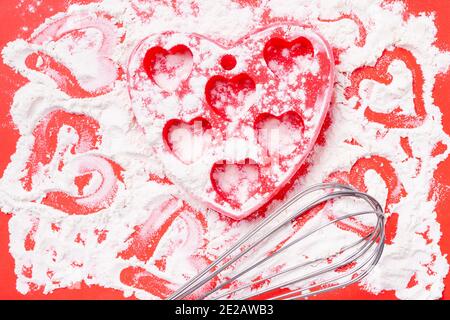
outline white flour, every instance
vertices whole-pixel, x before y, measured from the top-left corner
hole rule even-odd
[[[294,185],[292,192],[327,179],[333,172],[357,170],[360,158],[368,158],[369,168],[359,176],[373,196],[387,206],[387,215],[398,214],[398,226],[395,238],[386,247],[381,261],[361,286],[373,293],[393,289],[397,297],[403,299],[435,299],[441,297],[448,264],[438,244],[441,234],[435,211],[436,200],[428,198],[434,170],[449,155],[449,150],[433,157],[432,152],[437,142],[449,146],[450,138],[443,132],[440,109],[433,104],[432,91],[436,75],[446,70],[450,64],[450,55],[437,49],[433,44],[436,34],[433,16],[403,17],[404,7],[399,3],[384,4],[379,0],[349,1],[342,0],[324,1],[280,0],[262,1],[255,7],[228,1],[182,1],[173,8],[170,0],[149,4],[139,0],[105,0],[100,3],[81,6],[76,5],[46,21],[29,41],[18,39],[3,49],[4,62],[31,80],[16,93],[11,110],[13,120],[21,134],[16,151],[0,182],[0,210],[13,216],[10,221],[10,251],[15,260],[18,291],[24,294],[39,286],[46,292],[84,282],[122,290],[127,296],[133,294],[140,298],[159,297],[149,286],[131,285],[123,270],[137,270],[144,274],[148,272],[170,283],[175,288],[207,261],[190,257],[203,254],[209,259],[221,251],[224,243],[237,237],[254,224],[256,219],[230,224],[188,197],[174,185],[148,180],[149,176],[165,177],[162,168],[154,158],[142,130],[136,123],[131,108],[126,79],[115,80],[114,63],[126,70],[129,57],[137,43],[149,35],[169,30],[202,34],[218,41],[233,41],[261,26],[263,18],[286,18],[312,26],[328,40],[332,47],[340,51],[334,99],[330,112],[332,121],[323,145],[317,145],[310,158],[309,171]],[[364,79],[353,96],[345,95],[345,89],[351,85],[350,76],[355,69],[364,66],[374,66],[385,50],[392,51],[397,47],[405,49],[413,55],[421,69],[424,82],[422,92],[426,117],[413,123],[412,128],[388,128],[367,118],[365,113],[369,108],[375,112],[388,113],[401,106],[400,115],[415,115],[413,75],[404,61],[394,59],[387,68],[393,79],[389,86],[374,80]],[[83,140],[80,133],[69,124],[61,126],[53,158],[35,169],[30,189],[25,190],[22,178],[27,175],[27,164],[35,144],[33,130],[45,116],[58,109],[95,119],[99,126],[96,148],[80,144],[72,154],[72,146]],[[47,194],[60,190],[76,196],[75,177],[92,172],[92,177],[74,202],[93,214],[69,214],[43,202]],[[154,233],[178,208],[182,213],[168,228],[151,257],[122,254],[129,246],[137,226],[141,226],[136,242]],[[25,62],[28,55],[40,51],[65,65],[79,81],[79,89],[63,89],[73,83],[41,68],[48,62],[39,57],[32,70]],[[314,243],[310,249],[317,253],[326,252],[331,243],[337,243],[349,233],[336,228],[327,241]],[[38,34],[67,15],[72,16],[60,30],[43,31],[52,38],[39,38]],[[384,178],[375,170],[380,162],[384,168],[391,165],[399,183]],[[365,42],[355,21],[344,17],[358,16],[367,31]],[[82,26],[86,29],[85,33],[74,35],[63,33]],[[399,144],[406,138],[409,144],[413,157]],[[113,173],[112,161],[122,168],[122,176]],[[72,98],[80,91],[89,98]],[[83,46],[72,46],[75,37]],[[159,266],[162,258],[166,267]]]

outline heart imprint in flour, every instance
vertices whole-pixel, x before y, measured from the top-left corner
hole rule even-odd
[[[314,145],[329,107],[333,87],[334,73],[333,57],[329,46],[323,38],[311,30],[298,25],[276,25],[254,32],[234,43],[220,43],[197,34],[185,34],[170,32],[150,36],[142,40],[134,51],[129,64],[128,75],[130,95],[134,112],[139,123],[145,130],[148,141],[154,149],[154,154],[163,165],[168,176],[194,199],[227,216],[237,219],[244,218],[268,202],[290,179],[302,164]]]

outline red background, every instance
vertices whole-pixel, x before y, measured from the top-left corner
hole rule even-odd
[[[38,291],[23,295],[17,292],[15,288],[16,277],[14,271],[14,262],[9,253],[9,242],[8,221],[11,216],[0,213],[0,299],[119,299],[124,297],[120,291],[82,284],[76,288],[70,289],[59,289],[50,294],[46,295]],[[0,48],[4,47],[6,43],[19,37],[28,38],[32,31],[47,18],[60,11],[65,11],[70,4],[95,2],[95,0],[75,0],[71,1],[53,0],[43,0],[34,13],[29,12],[27,6],[35,1],[25,0],[20,6],[18,0],[14,1],[9,0],[2,3],[0,13]],[[12,123],[9,113],[9,108],[14,92],[27,81],[0,62],[0,177],[9,162],[10,157],[15,151],[16,142],[19,136]],[[450,19],[450,1],[444,0],[437,1],[429,0],[403,0],[408,8],[408,13],[417,15],[421,12],[436,12],[436,22],[438,29],[436,45],[441,49],[450,50]],[[441,163],[435,174],[435,186],[440,192],[440,201],[437,207],[438,221],[440,222],[443,234],[440,243],[443,253],[450,254],[450,215],[446,209],[450,203],[450,158]],[[450,73],[438,76],[434,90],[435,104],[439,106],[443,114],[443,123],[446,133],[450,135],[450,109],[448,105],[450,98],[450,90],[446,84],[450,82]],[[319,297],[321,298],[344,299],[395,299],[394,293],[389,291],[380,294],[376,296],[362,291],[355,285],[342,290]],[[450,276],[447,276],[443,299],[450,299]],[[28,30],[21,29],[26,25]]]

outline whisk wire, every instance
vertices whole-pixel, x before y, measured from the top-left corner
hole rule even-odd
[[[346,274],[324,281],[320,283],[309,286],[310,287],[296,289],[284,294],[269,298],[269,300],[279,299],[283,299],[287,297],[291,300],[293,299],[306,298],[310,296],[315,295],[348,286],[361,280],[374,268],[379,259],[381,255],[381,251],[375,249],[368,258],[357,268]],[[314,288],[322,286],[328,283],[332,283],[333,282],[349,276],[355,276],[353,275],[357,275],[357,276],[337,286],[333,286],[321,289],[303,294],[294,295],[295,293],[299,293],[310,290]],[[369,268],[365,270],[359,275],[355,273],[373,260],[375,258]]]
[[[351,249],[357,247],[356,251],[341,261],[332,263],[328,266],[302,276],[274,285],[270,285],[263,289],[239,298],[247,299],[309,280],[332,272],[349,265],[364,256],[377,243],[372,253],[358,266],[333,278],[317,282],[304,288],[299,288],[272,298],[277,299],[289,299],[302,298],[336,289],[357,282],[366,276],[373,268],[380,258],[384,245],[384,214],[381,206],[376,199],[365,193],[360,192],[349,186],[336,183],[317,184],[295,195],[283,204],[273,213],[263,220],[236,243],[196,276],[182,286],[167,299],[182,299],[192,294],[218,276],[224,271],[241,259],[263,242],[268,240],[279,231],[313,208],[336,199],[350,197],[364,200],[373,210],[347,214],[333,219],[326,223],[313,229],[293,240],[283,244],[277,251],[272,251],[266,256],[253,263],[241,271],[230,277],[225,277],[226,280],[207,292],[201,295],[202,299],[208,298],[231,284],[251,271],[319,231],[350,218],[374,214],[377,220],[371,232],[350,245],[344,246],[333,256],[324,257],[298,264],[283,271],[275,273],[237,288],[217,295],[211,299],[221,299],[229,296],[237,299],[234,295],[238,292],[251,288],[256,285],[307,266],[326,261]],[[303,200],[309,195],[318,191],[327,192],[311,200],[292,213],[286,216],[273,227],[259,235],[260,231],[289,209],[295,204]],[[351,279],[334,286],[333,283],[351,275]],[[369,263],[369,267],[358,274],[356,272],[363,268]],[[256,236],[256,240],[246,243]],[[315,288],[319,290],[310,291]]]
[[[308,279],[312,278],[316,276],[325,274],[329,272],[346,266],[350,262],[360,258],[373,246],[374,242],[367,242],[368,246],[360,251],[358,251],[353,255],[349,257],[344,260],[330,266],[324,269],[319,270],[306,276],[293,280],[287,283],[278,284],[276,288],[272,288],[272,290],[281,287],[286,287]],[[326,284],[334,283],[336,281],[344,278],[351,275],[357,275],[357,271],[365,267],[373,258],[375,254],[376,256],[376,251],[373,251],[369,257],[357,267],[355,269],[351,269],[351,272],[345,273],[336,277],[319,282],[304,288],[299,288],[291,291],[285,294],[279,295],[275,297],[271,297],[270,299],[281,299],[287,296],[291,297],[294,293],[299,292],[310,291],[311,289],[320,287]],[[305,297],[321,293],[322,291],[318,290],[311,293],[297,295],[296,298],[305,298]],[[341,283],[338,287],[343,287],[360,280],[353,280],[351,279],[345,283]],[[326,291],[337,289],[334,287],[328,287]],[[369,272],[365,270],[364,272],[364,276]],[[250,297],[254,295],[249,295]],[[246,297],[242,298],[245,299]]]
[[[265,226],[275,219],[278,215],[284,211],[294,203],[303,197],[317,190],[324,188],[340,188],[354,190],[350,187],[331,183],[330,184],[316,185],[312,186],[297,194],[285,203],[280,206],[274,213],[263,220],[252,230],[245,235],[235,244],[229,249],[221,255],[213,262],[201,272],[186,283],[175,292],[169,299],[177,299],[189,295],[203,285],[203,281],[200,285],[195,285],[205,275],[231,254],[234,251]],[[228,263],[216,270],[211,276],[209,280],[225,269],[253,248],[249,248],[246,252],[244,252]],[[257,245],[259,243],[255,243],[253,247]],[[289,218],[288,222],[293,218]],[[275,230],[271,230],[272,233]]]
[[[291,242],[290,244],[283,247],[271,255],[253,264],[252,265],[225,282],[207,293],[210,295],[214,292],[242,276],[254,268],[293,245],[320,230],[339,221],[341,221],[352,215],[346,215],[346,216],[335,219],[326,224]],[[222,295],[220,297],[237,292],[254,285],[284,274],[302,267],[318,262],[326,260],[326,258],[319,258],[310,262],[306,262],[296,266],[287,269],[281,272],[275,273],[273,275],[263,278]],[[325,272],[344,266],[350,262],[353,258],[357,257],[358,252],[336,265],[336,263],[324,270],[320,270],[302,278],[295,280],[294,282],[305,280],[309,277],[312,277]],[[355,247],[372,235],[370,234],[352,244],[343,248],[340,253],[341,253]],[[276,286],[288,286],[292,284],[290,281]],[[269,287],[264,292],[260,292],[259,295],[275,289]],[[365,242],[364,246],[372,244],[369,242]],[[363,212],[358,214],[360,215],[372,212]],[[362,255],[367,251],[358,251]]]

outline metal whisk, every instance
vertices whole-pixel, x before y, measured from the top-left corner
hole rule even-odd
[[[264,297],[270,299],[299,299],[344,287],[360,281],[373,269],[380,259],[384,246],[384,227],[385,217],[381,205],[370,195],[360,192],[349,186],[333,183],[314,185],[297,194],[278,208],[206,268],[176,291],[169,299],[193,298],[198,299],[247,299]],[[353,210],[358,207],[357,211],[336,216],[334,211],[350,210],[347,206],[338,210],[332,208],[333,215],[315,215],[314,219],[318,217],[320,224],[309,228],[304,225],[290,238],[283,242],[274,241],[276,235],[290,229],[294,221],[314,209],[323,213],[344,200],[350,201]],[[339,237],[350,242],[341,245],[336,241],[323,243],[325,247],[331,250],[322,256],[316,256],[302,253],[307,251],[314,253],[314,246],[320,243],[314,236],[328,236],[327,228],[340,228],[344,234]],[[373,223],[362,235],[343,230],[342,223],[351,223],[368,217],[375,218]],[[282,256],[290,251],[297,250],[286,260]],[[361,201],[366,209],[360,210]],[[276,269],[277,264],[284,266]]]

